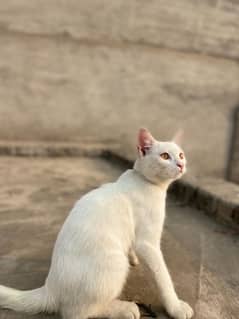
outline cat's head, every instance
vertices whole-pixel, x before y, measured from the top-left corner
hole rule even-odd
[[[144,176],[148,180],[152,182],[157,184],[170,182],[179,178],[186,172],[186,159],[183,150],[176,143],[180,143],[181,133],[182,132],[178,132],[174,138],[170,141],[164,142],[156,140],[146,128],[140,128],[138,136],[138,159],[136,160],[134,168]]]

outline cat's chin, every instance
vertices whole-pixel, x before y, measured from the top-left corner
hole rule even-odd
[[[175,180],[180,179],[185,173],[185,171],[180,172],[182,171],[178,172],[177,171],[175,178]]]

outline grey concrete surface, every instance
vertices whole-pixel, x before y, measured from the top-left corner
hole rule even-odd
[[[21,289],[30,289],[42,285],[46,276],[49,266],[52,249],[57,233],[74,202],[84,193],[104,182],[114,180],[123,170],[119,167],[102,159],[78,158],[26,158],[0,157],[0,164],[0,271],[0,283]],[[196,312],[196,319],[238,319],[239,307],[239,267],[239,244],[238,235],[229,228],[217,224],[199,212],[169,198],[168,203],[167,216],[162,245],[166,260],[173,278],[178,294],[192,304]],[[131,271],[123,296],[128,299],[150,306],[153,312],[158,314],[158,318],[167,318],[160,310],[160,301],[156,293],[155,288],[148,271],[144,266],[140,265]],[[16,314],[10,311],[0,310],[0,319],[24,319],[26,315]],[[45,314],[28,318],[49,318]],[[147,312],[143,315],[150,316]]]
[[[231,182],[225,181],[224,179],[212,178],[204,177],[196,180],[186,177],[174,183],[170,189],[170,190],[175,197],[178,198],[186,204],[204,211],[208,215],[218,221],[231,226],[236,229],[239,229],[239,186]]]

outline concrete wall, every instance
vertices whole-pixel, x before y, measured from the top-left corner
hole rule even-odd
[[[135,1],[91,0],[87,1],[31,0],[11,0],[0,3],[0,139],[53,140],[116,139],[121,141],[123,153],[130,157],[134,156],[136,130],[143,125],[151,129],[155,136],[162,139],[169,139],[180,126],[185,129],[185,149],[188,155],[192,174],[224,176],[226,170],[233,111],[239,100],[239,5],[236,1],[192,0],[182,0],[171,5],[168,1]]]

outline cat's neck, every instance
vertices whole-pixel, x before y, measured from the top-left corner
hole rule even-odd
[[[145,199],[146,202],[147,200],[148,199],[153,200],[153,198],[157,198],[158,199],[166,196],[167,189],[167,185],[161,184],[157,184],[153,183],[147,179],[139,172],[133,168],[126,171],[120,176],[116,182],[116,184],[123,193],[127,193],[128,195],[133,194],[133,195],[138,194],[142,199],[142,195]]]
[[[168,192],[167,191],[167,190],[169,186],[172,182],[172,180],[163,180],[156,177],[155,178],[152,176],[149,177],[143,174],[141,170],[140,164],[138,160],[136,160],[133,167],[133,171],[139,176],[139,178],[143,179],[146,183],[149,183],[156,186],[157,187],[162,191]]]

